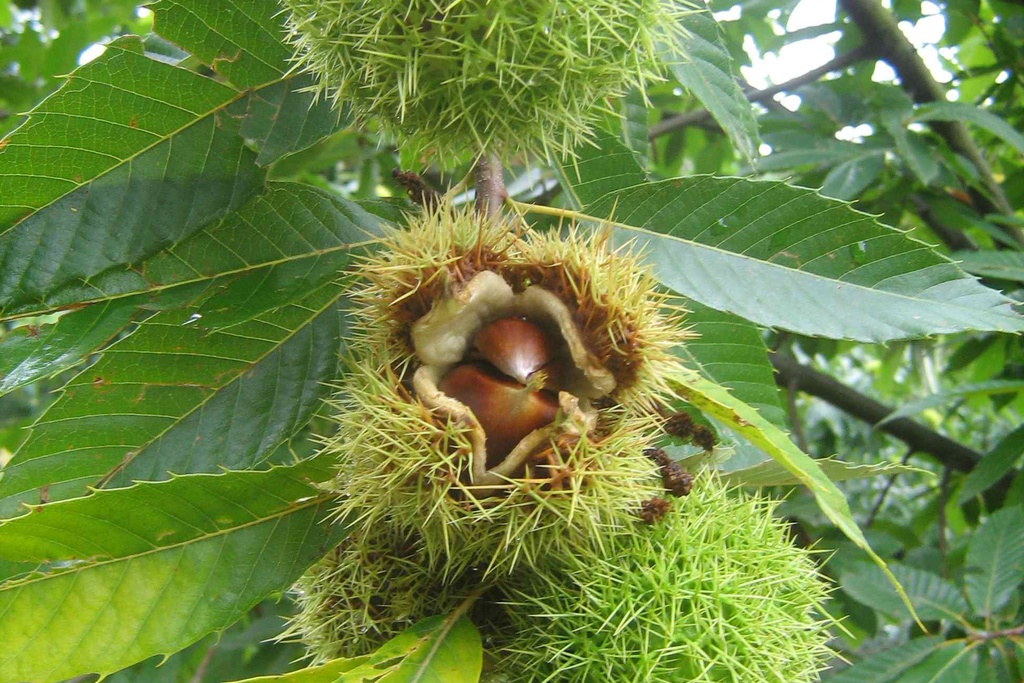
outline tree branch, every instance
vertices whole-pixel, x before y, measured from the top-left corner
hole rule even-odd
[[[874,51],[866,46],[861,46],[834,58],[826,64],[784,83],[776,85],[760,90],[750,90],[745,93],[749,102],[769,101],[778,93],[794,90],[804,85],[815,82],[830,72],[841,70],[874,55]],[[688,126],[703,125],[713,121],[709,110],[700,109],[668,118],[652,126],[649,132],[649,139],[653,140],[660,136]]]
[[[770,359],[777,372],[777,382],[781,387],[793,386],[808,394],[822,399],[849,414],[873,425],[892,413],[893,409],[845,385],[828,375],[801,364],[786,353],[771,354]],[[962,472],[970,472],[980,459],[981,454],[908,418],[900,418],[875,428],[902,441],[915,451],[929,454],[944,465]]]
[[[946,100],[945,88],[934,79],[914,47],[899,28],[895,16],[881,5],[879,0],[839,0],[840,4],[861,31],[865,43],[876,46],[880,57],[892,67],[899,77],[903,87],[918,104]],[[958,121],[931,121],[928,125],[946,141],[950,148],[968,159],[977,169],[988,195],[976,193],[975,202],[984,213],[1000,213],[1013,216],[1014,211],[1002,187],[993,175],[990,166],[963,123]],[[1009,228],[1008,232],[1015,241],[1024,245],[1024,237],[1019,230]]]

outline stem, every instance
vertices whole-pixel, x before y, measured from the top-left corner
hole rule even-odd
[[[207,669],[216,651],[218,646],[215,644],[208,648],[204,656],[191,679],[190,683],[201,683],[205,675]]]
[[[477,210],[487,218],[494,218],[499,215],[504,203],[508,197],[503,178],[503,171],[500,161],[496,155],[484,153],[478,160],[474,169],[476,184],[476,202]]]
[[[985,641],[1003,638],[1011,638],[1024,636],[1024,624],[1014,627],[993,631],[977,631],[972,633],[967,636],[967,640],[970,642]]]
[[[867,518],[864,524],[865,529],[870,528],[873,524],[898,476],[898,473],[890,475],[887,479],[886,485],[880,493]],[[899,464],[906,465],[909,459],[913,453],[913,449],[908,449]]]

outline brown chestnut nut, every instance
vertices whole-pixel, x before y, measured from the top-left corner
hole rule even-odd
[[[438,384],[439,390],[470,408],[483,429],[486,437],[487,463],[488,469],[500,463],[527,434],[551,423],[559,410],[556,396],[549,391],[534,391],[499,373],[486,364],[473,362],[460,365],[451,370]]]
[[[550,362],[554,353],[553,346],[548,336],[542,328],[531,321],[520,318],[509,317],[496,320],[484,326],[478,333],[474,341],[475,347],[484,358],[500,371],[525,385],[529,377]]]

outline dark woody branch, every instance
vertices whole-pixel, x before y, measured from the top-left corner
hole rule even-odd
[[[786,353],[775,353],[769,357],[777,373],[777,381],[780,386],[799,390],[823,400],[853,416],[874,425],[893,412],[893,408],[866,396],[826,374],[801,364]],[[880,431],[888,434],[904,442],[914,451],[929,454],[944,465],[962,472],[970,472],[980,459],[981,454],[908,418],[900,418],[875,427]]]

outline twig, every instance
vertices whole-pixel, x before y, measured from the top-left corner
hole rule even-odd
[[[1019,626],[993,631],[976,631],[968,634],[967,639],[970,642],[984,641],[1005,638],[1011,638],[1020,636],[1024,636],[1024,624]]]
[[[937,216],[934,210],[928,202],[917,194],[911,194],[910,199],[913,204],[916,213],[948,248],[954,251],[960,250],[965,251],[978,251],[978,246],[962,232],[943,223]]]
[[[870,528],[875,520],[898,476],[899,472],[888,476],[886,484],[876,500],[864,524],[864,528]],[[914,451],[912,449],[908,449],[901,460],[900,465],[906,465]]]
[[[201,683],[208,667],[218,647],[215,643],[207,649],[195,672],[191,678],[189,683]]]
[[[942,479],[940,485],[937,516],[938,547],[941,559],[941,574],[944,578],[947,577],[947,546],[946,537],[947,519],[945,509],[948,499],[950,477],[951,475],[951,468],[947,466],[943,470]]]
[[[874,425],[892,413],[893,409],[845,385],[828,375],[803,365],[784,353],[771,354],[770,359],[777,372],[777,381],[782,387],[794,386],[807,393],[822,399],[855,417]],[[904,442],[916,452],[928,453],[945,465],[962,472],[970,472],[981,458],[981,454],[908,418],[900,418],[876,427],[880,431],[887,433]]]
[[[873,51],[866,46],[861,46],[834,58],[826,64],[784,83],[776,85],[760,90],[751,90],[746,93],[748,101],[753,102],[769,101],[778,93],[793,90],[818,80],[828,73],[844,69],[873,55]],[[708,110],[701,109],[670,117],[650,127],[649,136],[651,140],[673,131],[690,126],[701,125],[711,121],[712,117]]]
[[[477,210],[486,217],[493,218],[499,215],[508,196],[504,184],[502,167],[499,158],[492,154],[483,153],[474,167]]]

